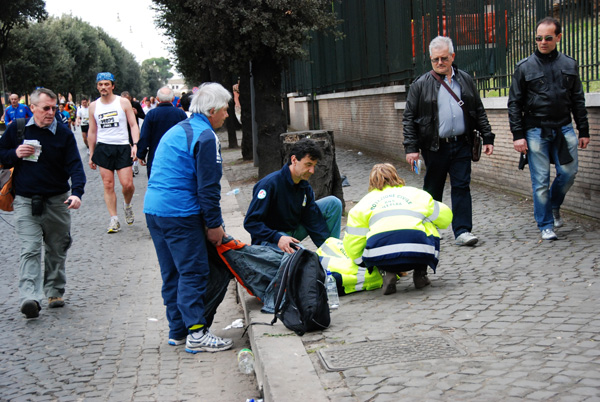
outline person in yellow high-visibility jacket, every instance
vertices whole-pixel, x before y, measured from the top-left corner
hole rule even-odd
[[[356,264],[363,264],[367,267],[377,267],[380,272],[384,271],[383,294],[393,294],[396,290],[396,273],[413,270],[413,279],[415,287],[419,289],[431,284],[426,274],[428,266],[435,270],[439,260],[440,246],[440,238],[437,228],[447,228],[452,221],[452,211],[448,206],[433,199],[429,193],[413,187],[406,186],[393,165],[386,163],[374,165],[370,174],[369,191],[349,213],[343,244],[346,251]]]

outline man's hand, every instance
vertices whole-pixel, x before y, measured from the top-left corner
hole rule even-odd
[[[522,153],[527,154],[528,146],[527,148],[527,143],[526,139],[518,139],[520,140],[516,140],[512,143],[514,144],[514,149],[518,152]]]
[[[146,161],[147,160],[143,159],[138,158],[138,160],[141,166],[146,166]]]
[[[35,150],[34,146],[22,144],[18,146],[16,150],[16,154],[18,158],[23,158],[34,154]]]
[[[208,228],[207,231],[207,238],[211,244],[212,244],[216,247],[220,246],[222,244],[222,240],[225,235],[225,234],[224,230],[222,226],[219,226],[215,228]]]
[[[493,145],[489,144],[485,145],[483,145],[483,151],[487,156],[492,155],[493,151]]]
[[[410,165],[412,170],[415,160],[416,162],[419,158],[419,154],[417,151],[416,153],[412,153],[406,154],[406,160]]]
[[[68,207],[68,209],[78,209],[81,205],[81,200],[79,197],[72,195],[63,203],[70,205]]]
[[[584,149],[586,149],[590,141],[590,138],[588,137],[583,137],[579,138],[579,148]]]
[[[296,244],[301,242],[300,241],[290,236],[283,236],[279,239],[278,243],[278,247],[283,251],[287,253],[294,253],[296,249],[291,246],[291,242]]]
[[[137,161],[137,144],[133,144],[131,147],[131,158],[134,160],[132,161]]]
[[[90,154],[88,163],[90,167],[92,170],[96,170],[96,165],[92,160],[92,154]]]

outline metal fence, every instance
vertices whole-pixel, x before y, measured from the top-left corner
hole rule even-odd
[[[344,0],[340,3],[334,2],[335,10],[342,22],[337,29],[345,35],[343,39],[336,41],[331,35],[315,34],[308,46],[309,60],[293,61],[284,75],[284,91],[303,95],[328,93],[399,84],[408,84],[419,75],[431,69],[427,45],[436,35],[446,35],[453,39],[456,55],[455,64],[475,77],[482,96],[503,96],[507,94],[514,67],[518,61],[530,55],[535,49],[535,23],[546,16],[556,17],[563,26],[563,37],[557,49],[579,61],[581,79],[587,92],[600,90],[600,41],[599,22],[600,0],[350,0]]]

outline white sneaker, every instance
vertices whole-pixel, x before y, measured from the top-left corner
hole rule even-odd
[[[185,337],[180,339],[169,338],[168,340],[168,344],[172,346],[177,346],[182,345],[186,343],[186,339]]]
[[[211,333],[209,329],[203,329],[187,336],[185,352],[194,354],[200,352],[215,352],[227,350],[231,348],[233,344],[232,340],[228,338],[221,338]]]
[[[559,228],[563,226],[564,226],[564,222],[561,217],[560,212],[561,211],[557,209],[553,209],[552,213],[553,213],[554,224],[554,228]]]
[[[558,238],[554,231],[551,229],[546,229],[542,230],[542,239],[545,240],[557,240]]]
[[[464,232],[456,238],[455,243],[456,245],[461,246],[471,246],[475,245],[478,241],[478,238],[471,233],[469,232]]]
[[[134,222],[134,216],[132,204],[131,204],[128,206],[124,204],[125,219],[127,224],[131,226]]]
[[[133,161],[133,165],[132,167],[133,171],[133,175],[135,176],[139,174],[139,166],[137,161],[135,161],[134,163]]]
[[[111,218],[110,224],[107,230],[107,233],[116,233],[120,231],[120,224],[118,220],[119,219]]]

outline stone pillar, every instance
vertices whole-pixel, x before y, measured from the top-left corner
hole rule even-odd
[[[308,138],[316,142],[319,146],[323,154],[323,158],[319,160],[314,174],[309,181],[317,199],[332,195],[340,199],[345,211],[345,203],[343,195],[342,182],[335,155],[334,132],[330,130],[312,130],[308,131],[288,132],[280,135],[282,165],[289,163],[289,153],[294,143],[304,138]]]

